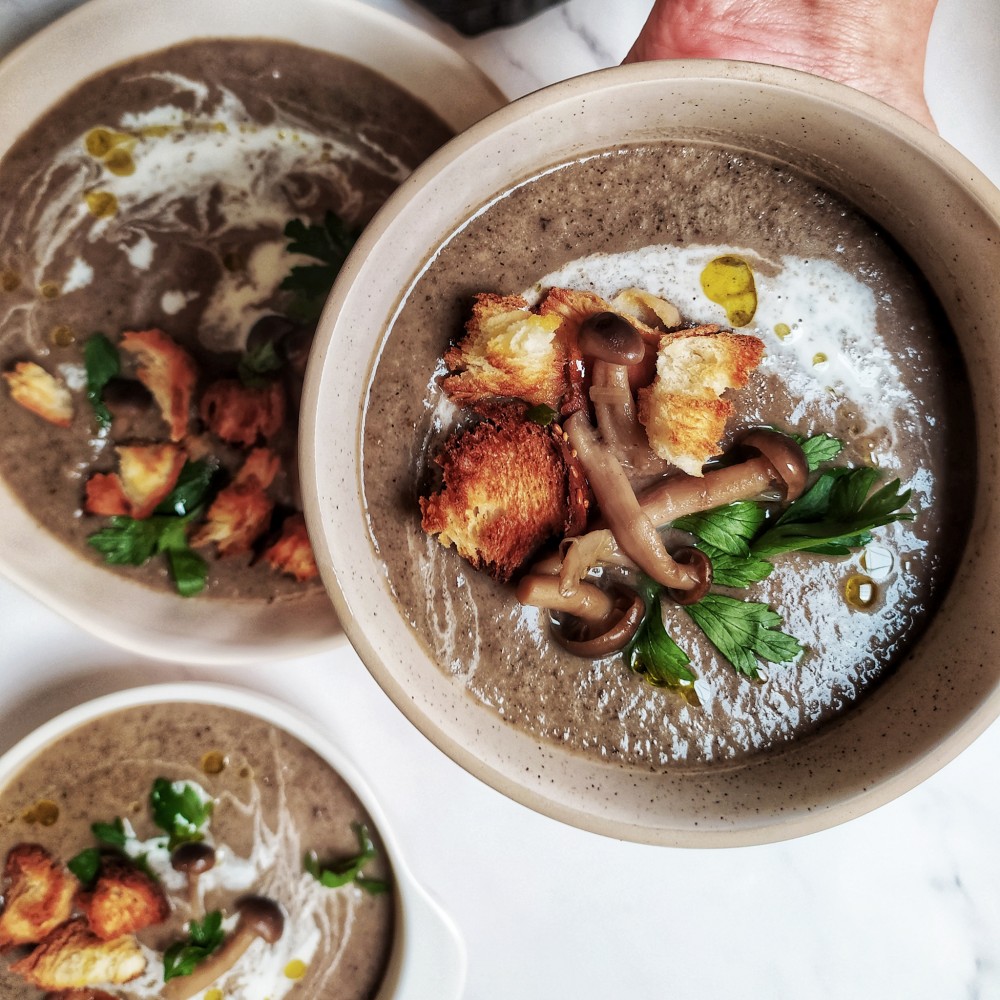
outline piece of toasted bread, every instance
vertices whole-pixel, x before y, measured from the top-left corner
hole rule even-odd
[[[660,339],[654,383],[638,391],[639,418],[645,427],[651,446],[658,455],[690,475],[702,476],[705,462],[719,452],[726,424],[733,411],[732,403],[721,397],[725,390],[744,387],[763,356],[763,343],[756,337],[723,330],[715,325],[705,325],[665,335]]]
[[[211,432],[228,443],[249,447],[261,440],[266,441],[272,438],[284,424],[287,406],[286,392],[280,380],[273,379],[260,386],[248,386],[236,379],[220,379],[208,386],[202,396],[199,405],[199,414]]]
[[[460,555],[501,582],[509,580],[552,535],[577,534],[586,522],[588,499],[582,474],[567,454],[558,434],[523,418],[521,414],[512,410],[497,413],[471,429],[452,436],[436,460],[444,472],[441,491],[420,499],[423,527],[445,546],[454,545]]]
[[[267,448],[255,448],[248,456],[232,482],[219,492],[209,508],[205,522],[191,538],[189,543],[194,547],[201,547],[215,542],[219,555],[235,555],[248,552],[259,537],[267,530],[274,504],[267,491],[280,469],[280,459]]]
[[[21,406],[50,423],[62,427],[67,427],[71,424],[74,413],[73,396],[63,381],[34,362],[23,361],[15,364],[13,368],[2,373],[8,384],[12,399]]]
[[[281,527],[281,533],[277,540],[264,551],[263,558],[275,569],[301,582],[315,578],[318,574],[318,569],[307,532],[304,517],[301,513],[294,513],[286,518]]]
[[[59,926],[26,956],[10,966],[10,971],[36,987],[49,990],[78,989],[94,985],[121,984],[128,982],[142,974],[146,967],[146,959],[136,939],[129,934],[109,941],[103,940],[91,931],[83,917],[77,917]]]
[[[184,449],[175,443],[165,442],[154,444],[117,446],[119,468],[117,473],[95,473],[88,479],[85,489],[84,509],[87,513],[102,516],[126,515],[138,519],[147,519],[174,488],[187,459]]]
[[[186,436],[190,415],[190,410],[197,379],[197,366],[189,354],[167,334],[157,328],[143,331],[128,331],[123,333],[119,347],[137,360],[136,377],[148,389],[159,408],[169,428],[171,441],[181,441]]]
[[[170,905],[159,883],[124,858],[105,856],[102,860],[98,876],[93,888],[78,894],[77,905],[86,918],[93,933],[107,942],[126,934],[132,934],[163,921],[170,915]]]
[[[55,928],[68,919],[72,911],[73,899],[79,887],[78,880],[40,845],[26,843],[15,846],[8,854],[3,873],[7,888],[4,893],[5,906],[0,916],[0,948],[41,941]]]
[[[679,311],[675,305],[659,296],[635,287],[629,287],[617,292],[610,302],[612,309],[620,314],[632,317],[651,329],[671,330],[679,326],[682,321]]]
[[[459,405],[473,405],[483,400],[510,398],[523,400],[530,405],[548,405],[557,410],[569,388],[566,367],[566,353],[557,334],[561,318],[555,315],[543,316],[529,310],[526,301],[519,296],[503,296],[485,293],[476,296],[464,338],[444,355],[444,361],[452,373],[442,380],[442,387],[449,397]]]

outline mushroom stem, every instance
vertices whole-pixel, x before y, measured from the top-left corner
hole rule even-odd
[[[284,917],[277,903],[264,897],[250,896],[238,901],[239,919],[233,933],[218,950],[206,958],[188,975],[175,978],[166,983],[160,995],[166,1000],[188,1000],[207,988],[232,968],[258,937],[270,944],[275,943],[283,933]]]
[[[594,584],[580,582],[571,593],[565,593],[561,590],[559,577],[533,573],[525,576],[519,581],[516,591],[517,600],[523,605],[565,612],[594,625],[601,625],[615,611],[615,602],[610,596]]]
[[[602,512],[615,537],[618,547],[654,580],[664,586],[680,590],[693,589],[699,582],[696,572],[675,562],[666,549],[649,517],[642,511],[635,494],[619,462],[607,446],[603,444],[584,413],[579,410],[565,422],[564,431],[582,466]]]
[[[592,381],[590,393],[597,425],[603,439],[627,469],[643,476],[662,475],[670,466],[650,448],[645,429],[639,421],[629,378],[629,369],[625,366],[595,359],[592,368]]]

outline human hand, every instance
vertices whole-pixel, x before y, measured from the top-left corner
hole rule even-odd
[[[937,0],[713,0],[656,0],[649,17],[624,62],[679,58],[725,58],[767,63],[810,72],[848,85],[890,104],[934,130],[935,126],[924,97],[923,80],[927,41]]]

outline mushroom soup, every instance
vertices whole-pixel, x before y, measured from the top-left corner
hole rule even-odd
[[[534,176],[483,207],[433,253],[404,296],[378,355],[366,404],[363,435],[363,486],[372,539],[399,607],[441,668],[489,711],[538,739],[554,741],[585,754],[639,768],[732,762],[811,731],[842,711],[901,663],[948,585],[964,545],[974,470],[974,427],[961,358],[943,314],[920,276],[887,235],[837,197],[787,165],[712,145],[667,143],[599,154]],[[552,287],[585,290],[610,299],[621,289],[636,287],[674,303],[684,324],[739,324],[732,296],[720,295],[711,270],[731,260],[752,274],[757,299],[751,320],[739,329],[762,340],[765,357],[744,388],[729,393],[736,408],[721,445],[725,451],[749,428],[772,427],[806,438],[830,434],[844,444],[836,465],[877,469],[882,485],[897,478],[915,516],[873,530],[874,541],[837,558],[796,551],[773,557],[774,571],[735,596],[772,610],[803,651],[783,662],[757,662],[757,680],[738,674],[681,607],[666,602],[665,629],[690,658],[696,698],[651,685],[618,656],[589,660],[570,655],[551,640],[548,613],[518,604],[512,586],[495,583],[421,530],[418,500],[434,477],[434,456],[456,425],[470,420],[441,393],[442,354],[461,334],[473,296],[484,291],[539,301]]]
[[[167,449],[205,471],[221,465],[201,506],[233,479],[253,446],[278,457],[258,479],[261,529],[217,558],[234,517],[221,516],[193,548],[208,561],[207,595],[271,598],[300,591],[292,561],[260,556],[300,507],[295,454],[298,396],[313,325],[349,241],[410,171],[451,135],[448,128],[421,102],[375,72],[346,59],[294,45],[262,40],[201,40],[173,47],[110,69],[80,86],[30,127],[0,161],[4,209],[0,224],[0,370],[10,377],[19,365],[37,365],[67,399],[67,426],[57,426],[16,403],[5,385],[0,388],[0,474],[43,525],[91,560],[125,561],[143,553],[112,551],[122,540],[122,524],[114,525],[99,552],[89,541],[108,528],[107,515],[137,515],[128,502],[96,503],[89,485],[125,473],[126,447],[145,471],[168,434],[157,401],[181,398]],[[153,329],[191,356],[184,386],[164,361],[163,384],[148,385],[123,347],[122,333]],[[112,567],[151,586],[172,587],[166,563],[158,556],[145,565]]]
[[[393,936],[394,893],[391,870],[367,812],[347,784],[322,758],[291,735],[253,716],[217,706],[166,703],[125,709],[87,723],[35,755],[0,792],[0,859],[7,859],[6,910],[18,909],[11,883],[11,855],[30,843],[46,851],[77,893],[66,912],[76,921],[81,908],[96,928],[95,903],[108,869],[126,870],[132,886],[144,872],[169,905],[147,927],[114,939],[132,941],[139,973],[113,987],[115,996],[132,998],[195,995],[264,1000],[290,996],[368,998],[375,995],[386,969]],[[5,948],[0,964],[0,997],[21,1000],[44,995],[10,967],[32,955],[32,943]],[[207,954],[164,981],[165,969],[183,967],[190,923],[209,924],[215,919],[219,934]],[[246,952],[225,969],[239,935],[248,935]],[[319,879],[329,869],[338,874],[329,887]],[[0,941],[11,926],[0,911]],[[55,976],[59,965],[53,958],[43,972]],[[114,943],[82,939],[97,950]],[[90,855],[96,868],[85,870]]]

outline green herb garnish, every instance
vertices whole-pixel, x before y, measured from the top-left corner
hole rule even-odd
[[[664,625],[662,607],[660,598],[661,588],[647,578],[642,578],[640,588],[646,603],[646,613],[638,631],[625,652],[627,663],[633,671],[645,677],[655,686],[660,686],[692,689],[697,676],[690,668],[690,658],[668,634]]]
[[[169,835],[168,849],[172,851],[178,844],[202,840],[213,810],[212,799],[205,800],[194,785],[186,782],[173,783],[164,778],[157,778],[153,784],[150,795],[150,806],[154,822]]]
[[[308,852],[304,858],[304,869],[325,887],[334,888],[343,886],[352,882],[370,894],[375,895],[389,890],[389,882],[363,875],[362,868],[376,856],[377,852],[367,828],[364,824],[352,823],[358,842],[358,853],[348,858],[321,865],[315,852]]]
[[[224,939],[221,911],[216,910],[208,913],[202,922],[193,920],[188,923],[188,939],[176,942],[168,947],[163,956],[164,974],[164,982],[173,978],[192,974],[195,968],[222,945]]]
[[[103,391],[109,381],[119,375],[121,368],[119,353],[106,336],[100,333],[95,333],[85,342],[83,351],[87,381],[87,397],[91,404],[98,423],[101,427],[109,427],[112,422],[112,415],[103,400]]]
[[[794,434],[789,435],[801,446],[806,458],[809,471],[816,471],[820,465],[835,458],[842,451],[844,446],[842,441],[827,433],[823,433],[810,437]]]
[[[557,414],[555,409],[546,404],[538,404],[529,408],[525,414],[526,419],[543,427],[551,425]]]
[[[67,867],[86,889],[96,880],[100,866],[100,850],[94,846],[83,850],[67,861]]]
[[[287,247],[289,252],[306,255],[323,263],[294,266],[281,285],[281,289],[292,292],[293,298],[288,310],[289,316],[302,322],[313,323],[318,319],[336,277],[358,236],[333,211],[328,211],[321,225],[308,225],[299,219],[291,220],[285,227],[284,234],[290,241]]]
[[[247,352],[240,360],[237,367],[237,373],[241,382],[248,387],[255,388],[265,385],[267,381],[266,376],[276,373],[284,366],[284,361],[273,340],[265,340],[251,351]]]
[[[690,532],[720,551],[736,556],[747,556],[750,550],[750,542],[761,527],[765,519],[765,510],[761,505],[752,501],[738,501],[719,508],[684,516],[673,522],[674,527]]]

